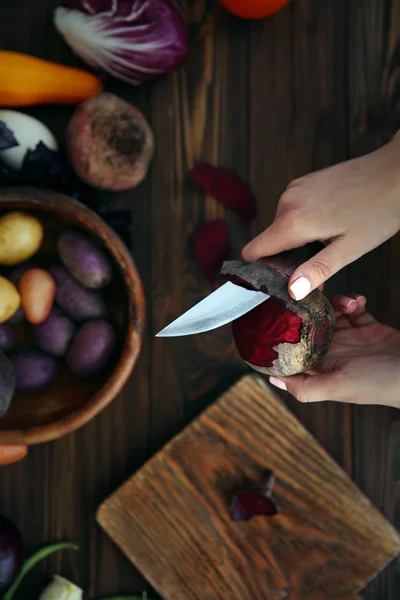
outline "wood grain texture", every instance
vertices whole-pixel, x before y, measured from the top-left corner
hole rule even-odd
[[[99,522],[166,600],[224,600],[227,596],[232,600],[316,599],[353,598],[400,550],[400,537],[275,395],[259,376],[246,376],[172,441],[102,505],[98,514]],[[260,485],[266,468],[277,476],[273,496],[279,514],[272,519],[261,517],[242,523],[232,523],[229,512],[229,503],[233,493],[246,485]]]
[[[110,80],[106,88],[139,106],[151,123],[156,137],[156,156],[147,180],[136,190],[119,194],[98,194],[99,209],[132,215],[127,225],[131,249],[144,284],[149,319],[142,354],[129,383],[116,401],[80,432],[62,440],[32,449],[25,462],[0,470],[0,511],[14,519],[20,526],[30,549],[54,539],[71,539],[80,544],[80,552],[53,557],[35,570],[19,598],[35,597],[51,572],[58,571],[80,583],[89,598],[147,590],[146,582],[94,522],[95,508],[167,441],[245,370],[232,345],[229,327],[203,336],[172,341],[154,340],[154,333],[211,290],[199,272],[190,249],[191,231],[206,218],[226,215],[237,254],[245,241],[272,221],[279,196],[293,177],[372,149],[398,127],[399,0],[292,0],[286,9],[266,21],[247,23],[226,15],[215,0],[182,0],[190,24],[191,50],[186,68],[151,85],[136,89]],[[286,395],[285,401],[328,452],[340,463],[378,508],[400,529],[399,412],[372,407],[354,408],[337,404],[300,405]],[[75,66],[82,66],[53,28],[52,13],[60,0],[5,0],[0,3],[0,42],[3,49],[17,50]],[[367,293],[374,314],[399,328],[399,281],[400,247],[398,238],[332,279],[329,290]],[[215,202],[194,190],[186,180],[187,169],[200,158],[232,168],[249,181],[258,198],[259,217],[251,232]],[[400,568],[396,561],[363,594],[366,600],[399,600]],[[27,111],[47,123],[62,144],[71,108],[46,106]],[[377,106],[382,119],[372,118]]]

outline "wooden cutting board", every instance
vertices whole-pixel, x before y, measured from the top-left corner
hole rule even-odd
[[[165,447],[103,504],[98,511],[98,522],[165,600],[355,600],[362,588],[400,552],[400,539],[398,534],[272,392],[259,376],[246,376]],[[273,497],[280,513],[272,518],[256,517],[249,521],[233,523],[230,516],[229,501],[233,493],[247,481],[260,483],[264,469],[271,469],[277,477]]]

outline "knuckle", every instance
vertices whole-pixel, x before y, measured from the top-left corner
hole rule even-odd
[[[301,390],[297,390],[297,393],[293,394],[299,402],[303,403],[307,403],[309,401],[309,397],[306,391],[307,390],[302,389]]]
[[[317,260],[312,263],[311,269],[312,267],[312,272],[315,277],[318,281],[325,281],[325,280],[330,278],[333,274],[331,267],[322,261]]]
[[[300,207],[293,207],[286,211],[282,216],[282,220],[285,226],[289,229],[293,230],[300,229],[301,225],[304,220],[304,210]]]

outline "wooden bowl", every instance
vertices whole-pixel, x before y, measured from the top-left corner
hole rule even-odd
[[[0,193],[0,211],[19,210],[28,212],[38,217],[44,225],[44,241],[38,255],[43,261],[55,253],[57,237],[63,228],[72,225],[93,235],[103,243],[112,259],[114,268],[113,279],[105,292],[111,315],[110,319],[119,334],[119,349],[114,363],[100,376],[88,379],[75,378],[65,367],[59,378],[49,390],[27,395],[16,394],[9,410],[0,421],[0,445],[38,444],[62,437],[85,425],[112,401],[121,390],[131,374],[141,349],[145,313],[144,296],[141,281],[129,252],[119,238],[96,214],[80,203],[63,194],[32,188],[4,188]],[[30,344],[30,336],[26,336],[27,325],[22,325],[21,344]]]

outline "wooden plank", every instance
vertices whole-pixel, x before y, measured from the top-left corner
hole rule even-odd
[[[349,99],[349,148],[351,157],[358,156],[374,150],[390,139],[400,125],[400,112],[398,102],[398,71],[400,63],[399,45],[400,29],[400,2],[396,0],[381,2],[377,0],[349,0],[349,46],[348,57]],[[400,432],[398,411],[377,407],[356,407],[354,411],[354,479],[372,500],[396,526],[400,527],[400,500],[399,493],[400,471],[394,452],[399,449]],[[398,273],[400,262],[400,245],[397,237],[364,257],[348,269],[350,285],[353,291],[366,295],[370,311],[380,320],[400,328],[399,306],[400,292]],[[366,600],[378,598],[393,600],[399,597],[400,581],[398,564],[394,563],[368,587],[364,594]]]
[[[143,467],[100,507],[97,520],[166,600],[222,600],[228,596],[232,600],[272,600],[276,598],[295,598],[299,600],[327,600],[335,598],[356,598],[357,594],[400,550],[400,537],[337,465],[315,441],[259,376],[247,376],[232,388]],[[262,517],[239,523],[230,519],[229,502],[232,494],[246,482],[260,484],[265,470],[272,470],[277,477],[273,497],[279,512],[273,519]]]
[[[206,296],[213,288],[199,270],[191,249],[192,236],[197,227],[206,220],[224,217],[225,209],[189,184],[187,173],[197,162],[206,161],[235,169],[245,178],[247,162],[247,125],[248,87],[243,85],[247,73],[246,48],[247,26],[236,22],[231,31],[230,22],[217,4],[198,1],[184,3],[192,34],[191,53],[187,64],[183,70],[156,84],[151,93],[152,121],[157,141],[157,151],[152,169],[152,241],[150,257],[152,276],[152,318],[151,331],[154,335],[175,318]],[[156,339],[152,351],[153,376],[151,397],[152,401],[151,450],[155,451],[203,408],[214,394],[215,389],[221,389],[239,372],[246,369],[234,347],[229,326],[203,335],[172,339]]]
[[[280,196],[292,179],[344,160],[347,148],[346,129],[346,69],[347,27],[346,4],[345,0],[331,0],[320,2],[304,1],[294,2],[273,18],[253,25],[251,29],[251,61],[249,66],[251,74],[250,137],[250,179],[259,200],[259,218],[254,231],[259,231],[267,227],[274,219],[276,206]],[[296,413],[319,440],[350,474],[352,467],[351,416],[350,408],[332,403],[313,405],[300,405],[289,396],[282,394]],[[347,291],[346,273],[341,273],[326,285],[327,293]]]

